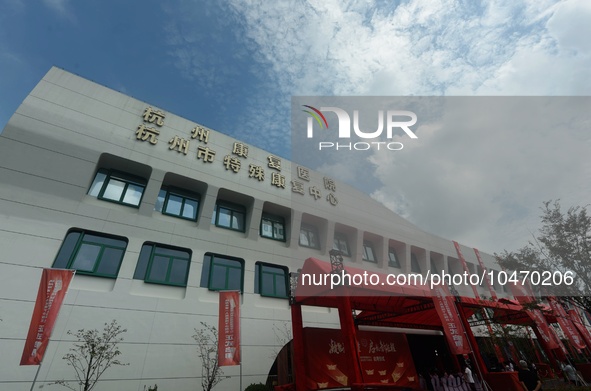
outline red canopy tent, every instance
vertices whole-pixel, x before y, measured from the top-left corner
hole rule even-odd
[[[359,325],[364,325],[439,330],[451,340],[453,329],[445,325],[451,321],[442,316],[437,299],[429,286],[403,285],[390,285],[385,283],[387,274],[371,273],[377,276],[372,283],[359,279],[349,284],[330,284],[336,282],[342,282],[344,275],[355,276],[368,275],[367,270],[326,262],[313,258],[308,258],[301,269],[297,286],[291,301],[294,356],[294,379],[305,379],[303,332],[302,305],[338,308],[341,330],[349,356],[352,372],[349,376],[349,383],[352,388],[364,389],[367,385],[364,381],[359,359],[357,333]],[[470,349],[477,367],[477,372],[487,378],[488,371],[482,359],[468,320],[471,315],[483,308],[493,309],[493,321],[500,323],[529,325],[536,331],[536,325],[520,303],[504,299],[497,301],[455,296],[450,296],[450,300],[461,321],[461,332],[465,334],[470,342]],[[307,390],[304,382],[296,383],[296,391]],[[342,278],[331,278],[336,273]],[[373,383],[372,387],[379,387]]]

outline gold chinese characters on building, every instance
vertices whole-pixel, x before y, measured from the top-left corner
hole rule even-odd
[[[332,179],[325,176],[320,183],[312,184],[311,172],[307,167],[297,166],[295,172],[297,179],[289,180],[282,173],[282,159],[274,155],[268,155],[266,159],[267,168],[271,171],[268,177],[265,172],[265,167],[255,163],[243,162],[249,158],[249,145],[235,140],[229,148],[230,154],[224,156],[217,164],[222,164],[226,171],[238,174],[241,170],[243,163],[248,165],[248,170],[244,171],[247,176],[259,182],[269,181],[270,185],[283,191],[289,183],[293,193],[311,197],[316,201],[323,199],[335,207],[338,203],[336,195],[336,182]],[[177,134],[170,136],[168,150],[175,151],[180,155],[189,155],[192,140],[198,144],[190,153],[195,153],[194,158],[210,165],[216,161],[216,151],[208,146],[210,139],[211,131],[202,126],[197,125],[187,132],[191,138],[186,138]],[[166,115],[163,111],[150,107],[146,107],[141,115],[143,123],[139,124],[135,131],[136,140],[154,145],[158,143],[162,130],[166,130],[165,121]]]

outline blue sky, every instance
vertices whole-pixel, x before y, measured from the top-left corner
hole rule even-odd
[[[0,98],[2,102],[0,122],[3,126],[22,100],[49,68],[54,65],[220,131],[239,135],[244,132],[248,141],[256,141],[256,132],[246,130],[239,119],[260,115],[265,107],[257,108],[252,103],[253,98],[259,99],[264,106],[275,105],[278,98],[288,102],[289,97],[272,90],[262,64],[256,65],[256,51],[243,40],[239,40],[242,22],[227,6],[221,7],[212,2],[110,1],[9,1],[0,4],[0,70]],[[284,146],[290,135],[286,132],[281,140],[272,140],[272,149],[281,148],[284,155],[289,151]],[[288,126],[288,113],[283,113],[284,126]]]
[[[533,0],[333,1],[141,1],[5,0],[0,3],[0,128],[50,67],[54,65],[284,157],[290,157],[290,101],[292,95],[403,95],[528,96],[591,95],[591,84],[591,2],[584,0]],[[522,137],[523,144],[535,140],[537,154],[524,144],[507,153],[501,136],[480,142],[472,135],[445,141],[460,149],[456,154],[441,154],[441,133],[414,153],[422,159],[418,164],[409,153],[394,163],[388,158],[365,156],[354,169],[338,164],[324,167],[331,175],[365,187],[362,177],[373,178],[365,191],[427,231],[493,252],[522,246],[537,226],[540,204],[546,199],[561,198],[565,205],[587,204],[591,180],[591,163],[586,155],[591,142],[587,134],[555,135],[565,141],[563,148],[551,148],[556,139],[531,132],[531,137]],[[500,161],[512,163],[491,168],[490,161],[478,159],[487,151],[496,150]],[[557,173],[547,174],[536,172],[541,162],[548,162],[548,150]]]

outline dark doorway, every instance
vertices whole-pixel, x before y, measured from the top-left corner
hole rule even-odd
[[[444,336],[430,335],[406,334],[413,359],[417,372],[426,377],[432,370],[436,370],[441,374],[445,371],[452,372],[456,372],[460,369],[454,367],[454,361],[448,349]]]

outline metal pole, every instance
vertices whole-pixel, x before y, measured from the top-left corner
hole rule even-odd
[[[38,366],[35,377],[34,376],[33,382],[31,386],[30,391],[33,391],[34,387],[36,383],[37,378],[39,374],[42,362],[43,361],[41,361]]]
[[[241,336],[242,332],[242,318],[241,313],[240,311],[239,322],[240,330],[239,328],[240,340],[240,377],[239,384],[240,382],[240,387],[239,391],[243,391],[242,378],[243,357],[243,351],[242,349],[243,341]],[[239,295],[240,300],[241,299],[241,295]]]

